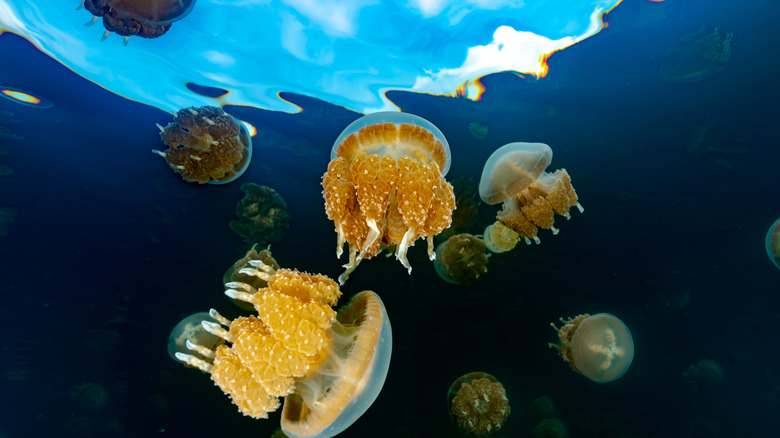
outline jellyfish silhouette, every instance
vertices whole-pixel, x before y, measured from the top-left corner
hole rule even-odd
[[[780,269],[780,218],[778,218],[769,229],[766,237],[765,244],[767,253],[770,259],[777,268]]]
[[[170,28],[172,23],[181,19],[190,13],[195,4],[195,0],[83,0],[80,8],[84,8],[94,16],[90,24],[96,23],[99,17],[103,17],[103,24],[106,29],[101,41],[106,39],[111,32],[124,36],[125,46],[131,36],[137,36],[145,38],[156,38],[166,33]]]

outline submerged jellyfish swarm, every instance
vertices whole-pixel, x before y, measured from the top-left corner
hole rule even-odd
[[[392,345],[392,334],[385,307],[376,293],[369,291],[360,292],[336,313],[332,308],[341,294],[337,284],[327,277],[285,269],[277,270],[259,260],[251,260],[249,268],[240,269],[240,273],[263,278],[268,286],[259,290],[246,283],[238,282],[226,283],[226,295],[252,304],[258,315],[229,320],[213,309],[208,313],[217,323],[202,321],[203,329],[224,340],[225,344],[212,349],[194,342],[187,342],[186,347],[199,355],[176,352],[175,359],[210,374],[212,379],[232,400],[243,414],[256,418],[265,418],[280,406],[280,397],[285,397],[281,427],[291,437],[331,437],[346,429],[369,408],[381,390],[389,367]]]
[[[505,145],[495,151],[489,158],[484,167],[480,182],[479,191],[481,199],[488,204],[503,203],[503,209],[496,215],[497,220],[523,237],[526,243],[533,241],[539,243],[537,227],[549,229],[556,235],[558,231],[554,226],[554,213],[570,218],[569,209],[575,205],[582,213],[584,210],[571,183],[570,177],[564,168],[548,174],[545,170],[552,160],[552,151],[547,144],[515,142]]]
[[[408,248],[419,238],[427,238],[429,259],[435,259],[433,237],[451,224],[455,201],[453,187],[444,179],[450,164],[449,147],[442,133],[431,123],[417,116],[403,113],[379,112],[360,118],[345,129],[334,144],[329,165],[322,182],[327,216],[334,222],[337,234],[337,257],[341,256],[345,242],[349,247],[349,262],[345,265],[346,271],[338,278],[342,284],[364,258],[371,258],[378,254],[382,244],[397,247],[396,258],[412,273],[407,257]]]

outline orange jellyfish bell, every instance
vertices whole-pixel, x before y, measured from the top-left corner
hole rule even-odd
[[[371,258],[380,252],[380,243],[396,248],[396,258],[411,272],[411,267],[407,259],[408,248],[419,238],[427,238],[429,259],[435,259],[433,237],[451,224],[455,201],[453,188],[444,178],[450,166],[450,150],[444,135],[431,123],[420,117],[406,113],[380,112],[360,118],[348,126],[335,141],[331,155],[331,160],[322,181],[326,212],[335,225],[337,236],[337,257],[341,256],[345,241],[349,246],[349,262],[345,265],[346,271],[338,278],[342,285],[363,258]]]
[[[497,220],[523,237],[527,244],[532,240],[539,244],[538,228],[547,228],[557,235],[558,231],[554,226],[554,213],[570,218],[569,209],[574,205],[583,213],[583,207],[579,204],[577,195],[571,183],[570,177],[564,168],[551,173],[545,171],[552,159],[552,151],[547,144],[516,142],[502,146],[489,157],[484,167],[479,186],[480,197],[487,204],[503,203],[503,209],[496,215]]]

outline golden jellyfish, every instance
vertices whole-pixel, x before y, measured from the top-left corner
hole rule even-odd
[[[607,313],[601,313],[593,315],[585,314],[565,320],[560,318],[564,324],[559,330],[553,322],[552,327],[558,332],[559,340],[558,344],[549,344],[551,348],[556,348],[561,356],[571,367],[575,371],[598,383],[604,383],[613,381],[623,376],[631,364],[634,354],[634,348],[632,336],[627,326],[615,316]]]
[[[381,244],[396,248],[396,257],[411,274],[411,266],[407,259],[407,250],[417,239],[427,238],[429,259],[435,259],[433,237],[450,225],[455,204],[453,188],[444,178],[450,166],[450,151],[445,137],[433,124],[420,117],[406,113],[381,112],[362,117],[348,126],[336,140],[331,153],[331,160],[322,181],[326,212],[335,225],[337,236],[337,258],[342,255],[344,243],[348,244],[349,258],[345,271],[338,279],[342,285],[362,260],[374,257],[381,249]]]
[[[174,327],[169,336],[167,350],[170,357],[178,362],[179,360],[176,356],[177,353],[192,353],[188,347],[188,343],[196,344],[205,346],[211,350],[224,343],[223,339],[203,329],[202,321],[217,322],[206,312],[199,312],[188,316],[183,319]]]
[[[496,221],[495,223],[488,226],[484,231],[483,237],[487,248],[494,253],[501,253],[511,251],[516,245],[520,236],[517,232],[511,229],[499,221]]]
[[[204,106],[199,108],[191,107],[179,110],[173,122],[164,127],[158,124],[162,140],[169,148],[164,151],[153,150],[151,151],[163,157],[174,172],[178,173],[183,179],[189,182],[216,184],[223,184],[233,181],[242,175],[250,163],[252,154],[252,143],[249,132],[243,123],[235,119],[220,108],[209,106]]]
[[[503,209],[496,215],[497,220],[516,232],[528,243],[532,240],[538,243],[537,228],[547,228],[557,235],[558,231],[554,226],[554,213],[570,218],[569,209],[575,205],[581,212],[585,211],[579,202],[569,176],[564,168],[548,174],[545,170],[552,160],[552,151],[548,145],[540,143],[526,143],[518,142],[505,145],[495,151],[486,162],[481,177],[479,191],[481,199],[489,205],[503,203]]]
[[[123,36],[125,46],[131,36],[137,36],[145,38],[156,38],[166,33],[170,28],[172,23],[181,19],[190,13],[195,4],[195,0],[82,0],[79,9],[84,8],[94,16],[89,25],[97,22],[99,17],[103,17],[103,24],[106,30],[101,39],[104,40],[113,32]]]
[[[257,315],[229,320],[212,309],[209,314],[219,323],[203,322],[203,328],[227,342],[215,349],[196,344],[187,344],[190,349],[205,359],[192,354],[176,353],[179,360],[210,374],[217,386],[229,396],[243,414],[256,418],[265,418],[280,406],[280,397],[285,397],[281,423],[284,433],[292,437],[331,437],[345,430],[367,410],[381,391],[389,367],[392,345],[392,332],[385,307],[378,295],[370,291],[360,292],[336,312],[333,308],[341,294],[338,285],[326,276],[309,274],[287,269],[275,269],[259,260],[251,260],[252,275],[265,280],[268,286],[259,290],[246,283],[232,282],[227,285],[226,296],[253,304]]]
[[[460,430],[468,434],[482,437],[499,430],[505,423],[511,411],[504,387],[494,376],[483,372],[473,372],[464,375],[455,380],[449,389],[447,397],[447,404],[452,420]]]
[[[766,236],[765,244],[767,253],[770,259],[777,268],[780,269],[780,219],[777,219],[769,229]]]
[[[453,284],[470,284],[474,282],[487,272],[488,256],[485,251],[486,247],[483,240],[469,234],[458,234],[451,237],[437,247],[434,265],[439,276],[446,281]]]

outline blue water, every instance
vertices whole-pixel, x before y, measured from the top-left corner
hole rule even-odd
[[[512,141],[545,142],[554,150],[552,168],[566,167],[586,212],[555,222],[561,233],[540,232],[542,243],[491,256],[486,277],[470,286],[453,286],[439,279],[420,242],[410,250],[411,276],[391,257],[363,261],[342,289],[346,297],[368,288],[381,294],[395,329],[392,362],[385,387],[374,405],[343,436],[461,436],[447,415],[446,392],[452,381],[468,371],[488,371],[505,386],[513,412],[496,437],[533,436],[528,406],[539,396],[549,395],[573,437],[763,437],[777,434],[772,417],[780,408],[777,340],[780,273],[767,257],[763,243],[767,229],[780,215],[777,135],[780,64],[770,44],[778,8],[767,2],[665,2],[666,17],[654,17],[645,1],[626,1],[608,15],[609,28],[550,57],[550,74],[537,82],[503,72],[483,78],[486,91],[479,101],[401,91],[386,96],[402,110],[427,118],[446,135],[453,153],[448,179],[479,178],[484,161],[497,147]],[[222,294],[221,275],[248,247],[227,226],[243,193],[239,184],[250,181],[274,187],[287,201],[292,215],[289,233],[271,248],[280,265],[338,277],[343,262],[334,257],[336,236],[323,208],[320,180],[326,169],[333,140],[359,113],[296,93],[282,96],[304,109],[296,114],[235,105],[224,108],[264,133],[256,137],[253,163],[239,181],[218,187],[183,183],[151,149],[162,147],[156,125],[171,122],[170,113],[120,97],[80,77],[15,34],[0,35],[0,84],[42,95],[54,105],[43,110],[0,99],[0,109],[14,114],[0,126],[24,139],[0,138],[7,153],[0,161],[15,172],[0,178],[0,205],[18,211],[0,242],[0,328],[0,437],[87,436],[268,436],[278,425],[278,412],[265,421],[243,417],[207,376],[172,361],[165,352],[169,331],[184,316],[213,307],[229,317],[241,314]],[[621,380],[598,385],[573,372],[546,344],[556,339],[548,323],[584,312],[617,314],[632,331],[636,352],[632,366]],[[732,56],[722,70],[698,82],[666,83],[657,74],[668,48],[703,25],[733,33]],[[725,379],[712,389],[693,389],[682,375],[689,365],[707,357],[720,363]],[[77,384],[95,382],[109,390],[108,405],[92,412],[69,395]],[[497,208],[482,204],[474,234],[491,222]],[[486,123],[490,133],[479,141],[468,132],[469,122]]]

